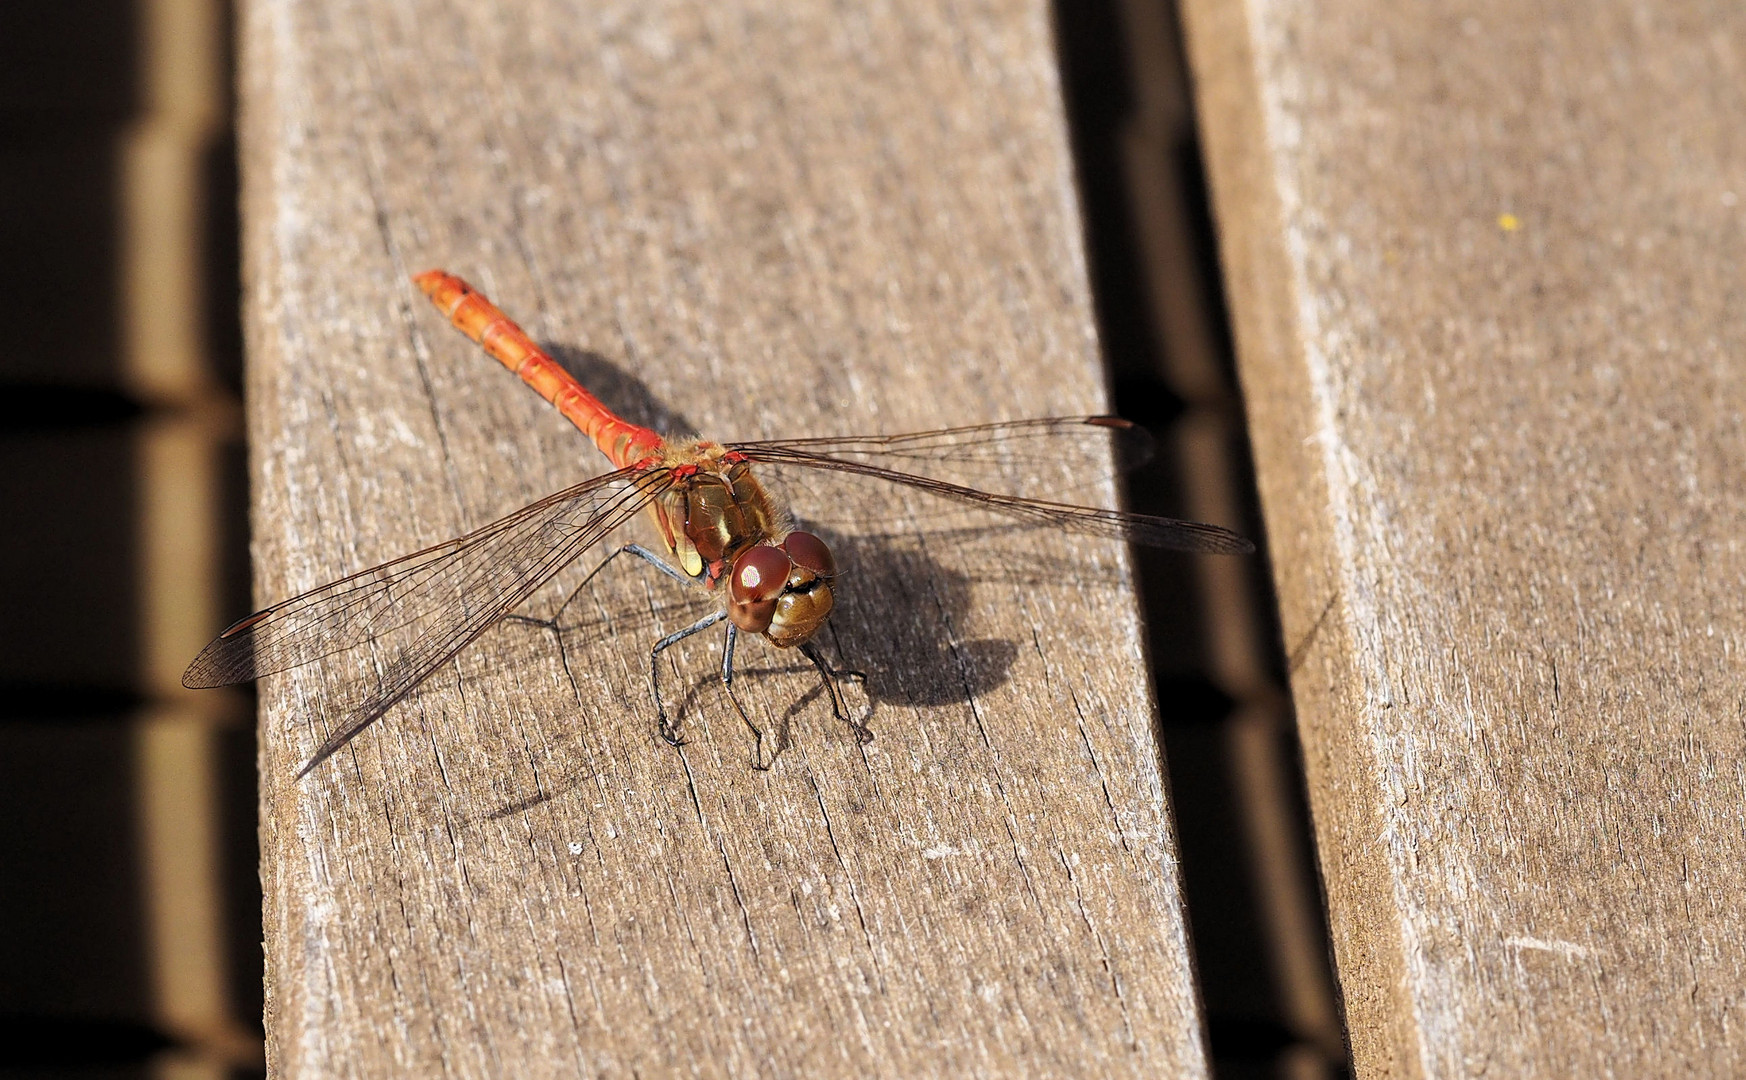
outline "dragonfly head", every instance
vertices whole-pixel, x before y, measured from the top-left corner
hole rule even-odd
[[[831,587],[837,572],[829,548],[817,535],[792,531],[779,546],[763,543],[747,548],[736,557],[729,578],[729,618],[739,630],[763,634],[779,648],[804,644],[826,621],[834,603]]]

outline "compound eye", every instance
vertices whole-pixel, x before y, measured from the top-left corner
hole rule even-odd
[[[729,585],[731,600],[739,604],[760,604],[774,601],[782,592],[792,565],[790,556],[780,549],[768,545],[760,544],[747,549],[735,561]]]
[[[833,556],[825,542],[814,534],[796,531],[789,534],[783,542],[782,547],[795,564],[828,581],[837,575]]]

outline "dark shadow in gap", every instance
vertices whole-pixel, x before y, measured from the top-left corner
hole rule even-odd
[[[1185,102],[1190,94],[1172,6],[1126,4],[1116,0],[1058,0],[1053,9],[1100,333],[1110,365],[1117,411],[1152,427],[1168,448],[1185,404],[1160,374],[1172,370],[1152,285],[1158,273],[1195,273],[1198,294],[1219,309],[1208,317],[1216,362],[1230,387],[1236,386],[1228,318],[1224,315],[1215,236],[1192,120],[1175,116],[1161,91]],[[1159,694],[1161,733],[1180,842],[1182,873],[1216,1076],[1273,1075],[1289,1055],[1314,1054],[1329,1077],[1349,1070],[1349,1064],[1305,1032],[1293,1031],[1255,873],[1229,733],[1233,702],[1212,680],[1195,564],[1136,551]],[[1146,167],[1170,170],[1187,206],[1183,227],[1195,248],[1181,266],[1152,267],[1136,207],[1157,192],[1133,190],[1132,156],[1150,141],[1167,160]],[[1182,517],[1180,464],[1169,455],[1129,481],[1130,509]],[[1251,479],[1240,493],[1245,519],[1237,526],[1258,542],[1262,540],[1246,440],[1240,435],[1240,402],[1233,399],[1196,401],[1198,409],[1236,413],[1232,460]],[[1314,866],[1300,769],[1288,798],[1297,810],[1293,823],[1308,866]],[[1250,577],[1260,618],[1277,618],[1266,567],[1258,561]],[[1276,624],[1259,628],[1276,645],[1262,661],[1284,688],[1284,661]],[[1288,727],[1288,761],[1302,756]],[[1150,35],[1127,38],[1128,27],[1146,27]]]

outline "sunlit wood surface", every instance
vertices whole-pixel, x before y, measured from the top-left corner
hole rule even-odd
[[[1746,929],[1738,901],[1746,862],[1741,585],[1746,578],[1746,340],[1740,268],[1746,261],[1746,57],[1740,8],[1724,3],[1415,4],[1189,0],[1187,22],[1230,295],[1355,1063],[1361,1076],[1722,1076],[1746,1073],[1740,1012],[1746,979]]]

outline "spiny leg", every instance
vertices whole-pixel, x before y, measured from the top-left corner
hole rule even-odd
[[[851,718],[844,702],[838,680],[842,678],[851,678],[865,683],[866,676],[863,672],[848,669],[838,670],[830,668],[815,644],[809,641],[800,646],[801,651],[819,671],[832,703],[833,712],[838,719],[848,725],[854,733],[858,744],[865,745],[873,740],[873,733],[864,723]]]
[[[669,723],[661,694],[658,663],[660,653],[680,641],[712,626],[726,618],[726,611],[717,611],[705,616],[689,626],[664,637],[653,646],[650,656],[650,670],[657,710],[659,733],[669,744],[676,747],[684,745],[684,741],[678,737],[677,726]]]
[[[762,758],[763,735],[761,730],[752,720],[733,689],[733,662],[737,640],[737,627],[730,623],[728,627],[722,672],[723,681],[728,695],[743,722],[754,738],[752,761],[752,767],[759,771],[766,771],[774,764],[774,756],[768,764]]]
[[[598,574],[621,555],[628,554],[635,555],[667,576],[688,586],[696,586],[703,583],[687,576],[673,567],[658,555],[638,544],[632,543],[616,549],[597,564],[569,594],[547,620],[519,614],[506,615],[504,620],[528,623],[556,632],[562,612],[576,599]]]

